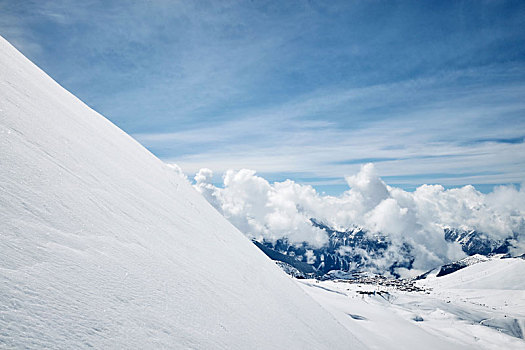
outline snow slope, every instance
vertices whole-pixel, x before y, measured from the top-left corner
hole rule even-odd
[[[417,282],[419,286],[425,288],[426,292],[406,292],[379,285],[357,284],[335,281],[317,282],[313,280],[305,280],[300,282],[304,290],[328,310],[344,325],[369,347],[375,349],[525,349],[525,260],[514,258],[481,262],[442,277],[433,276]],[[361,295],[362,291],[381,291],[373,295]]]
[[[0,348],[221,348],[225,349],[268,348],[361,348],[359,342],[327,312],[309,297],[272,262],[217,212],[177,174],[122,131],[61,87],[0,37]]]
[[[430,274],[427,279],[421,280],[421,284],[435,288],[444,289],[489,289],[512,290],[525,290],[525,260],[520,258],[493,258],[478,256],[464,258],[462,261],[469,259],[473,261],[472,265],[448,275],[439,277]]]
[[[475,264],[451,274],[441,277],[430,276],[426,279],[418,281],[419,285],[432,289],[432,295],[442,300],[446,300],[453,305],[467,306],[472,310],[470,320],[482,325],[487,326],[509,335],[522,339],[521,347],[525,349],[525,260],[518,258],[495,259]]]

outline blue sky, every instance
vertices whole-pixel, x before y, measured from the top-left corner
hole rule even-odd
[[[495,184],[520,183],[525,180],[525,2],[521,1],[216,1],[144,1],[0,0],[0,34],[71,92],[126,131],[163,160],[178,164],[190,175],[205,166],[214,170],[218,178],[225,169],[251,168],[272,182],[290,178],[335,195],[347,188],[343,177],[357,172],[361,163],[374,162],[377,170],[387,183],[410,189],[422,183],[440,183],[447,187],[474,184],[485,192]]]

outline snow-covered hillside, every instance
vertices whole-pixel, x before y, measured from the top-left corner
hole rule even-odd
[[[525,260],[518,258],[499,259],[495,258],[469,266],[448,275],[440,277],[433,275],[417,282],[418,291],[407,291],[394,284],[376,282],[366,283],[362,281],[325,281],[305,280],[300,282],[304,289],[369,347],[379,349],[524,349],[525,342]]]
[[[203,349],[222,348],[288,348],[361,348],[359,342],[327,312],[308,296],[272,262],[217,212],[175,171],[164,164],[126,134],[57,84],[0,37],[0,348],[199,348]]]

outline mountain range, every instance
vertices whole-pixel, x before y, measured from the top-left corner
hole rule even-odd
[[[305,242],[298,244],[292,244],[286,239],[278,239],[274,241],[253,242],[272,259],[292,266],[306,276],[314,275],[321,278],[331,271],[342,271],[347,272],[374,269],[379,272],[388,273],[395,277],[401,277],[395,272],[398,267],[411,269],[415,257],[411,256],[412,249],[409,243],[404,243],[397,247],[398,258],[385,268],[377,266],[377,262],[383,258],[392,244],[387,235],[379,233],[373,233],[363,228],[353,227],[345,231],[335,229],[314,218],[310,218],[311,224],[325,232],[329,242],[323,247],[314,247]],[[518,238],[517,233],[503,241],[490,238],[487,234],[474,230],[464,230],[452,228],[443,228],[443,236],[446,241],[459,244],[465,254],[469,256],[478,255],[507,254],[512,246],[512,241]]]

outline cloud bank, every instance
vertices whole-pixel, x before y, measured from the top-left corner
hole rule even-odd
[[[289,242],[296,244],[306,242],[313,247],[321,247],[328,242],[326,232],[311,225],[310,218],[315,218],[334,228],[344,231],[353,227],[361,227],[372,233],[381,233],[388,236],[393,244],[393,251],[389,252],[391,261],[397,259],[395,250],[405,241],[414,248],[414,270],[425,270],[446,262],[462,258],[464,254],[458,244],[448,243],[444,238],[443,229],[447,227],[484,232],[493,239],[504,239],[516,233],[525,234],[525,185],[518,189],[513,186],[498,186],[490,194],[482,194],[471,185],[447,190],[440,185],[422,185],[412,192],[389,186],[375,172],[374,164],[363,165],[358,173],[345,179],[350,188],[339,197],[320,195],[312,186],[299,184],[291,180],[272,183],[257,175],[255,171],[244,169],[239,171],[229,170],[223,175],[223,188],[212,184],[213,172],[208,169],[202,169],[196,174],[194,187],[216,208],[248,237],[253,239],[274,241],[281,238],[287,238]]]

